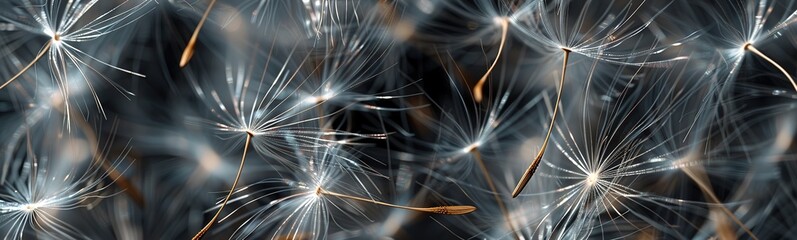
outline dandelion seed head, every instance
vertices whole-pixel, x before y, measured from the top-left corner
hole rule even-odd
[[[43,204],[37,202],[35,203],[31,203],[23,204],[19,206],[19,210],[26,213],[30,213],[35,211],[44,206],[43,205]]]
[[[585,180],[585,181],[588,186],[592,186],[596,184],[599,180],[599,172],[592,172],[588,174],[586,179]]]
[[[482,143],[480,141],[476,141],[478,142],[475,142],[462,149],[462,152],[465,153],[469,153],[473,151],[479,147],[480,147]]]
[[[493,18],[493,21],[496,26],[502,26],[504,23],[509,21],[509,18],[504,16],[497,16]]]
[[[749,48],[749,47],[753,45],[753,42],[752,41],[748,41],[746,42],[741,45],[741,49],[739,50],[743,53],[746,52]]]
[[[256,135],[256,132],[253,130],[249,128],[245,128],[247,129],[242,129],[242,132],[244,132],[250,136],[251,137]]]
[[[304,102],[312,104],[316,104],[324,102],[334,97],[334,92],[330,91],[325,91],[324,94],[323,94],[319,96],[310,96],[305,98]]]

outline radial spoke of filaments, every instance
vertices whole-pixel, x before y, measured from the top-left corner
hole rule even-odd
[[[568,49],[563,48],[564,56],[563,60],[562,73],[559,83],[556,100],[554,106],[554,108],[549,127],[540,150],[539,152],[529,167],[524,173],[519,181],[512,194],[513,198],[517,197],[520,193],[523,190],[538,167],[545,152],[547,146],[549,142],[550,138],[558,112],[559,107],[563,91],[565,78],[566,74],[569,55],[571,51]]]
[[[234,192],[237,184],[239,181],[243,168],[250,143],[251,139],[254,135],[254,133],[250,131],[245,132],[247,135],[242,156],[238,170],[236,176],[232,185],[229,192],[219,207],[216,213],[213,217],[191,240],[196,240],[201,239],[204,234],[207,233],[221,213],[223,209]]]
[[[498,19],[499,23],[501,27],[501,37],[498,52],[492,64],[485,73],[476,84],[473,89],[474,100],[477,102],[481,102],[483,98],[483,94],[482,93],[484,84],[485,84],[487,79],[499,60],[502,54],[503,49],[505,45],[508,29],[509,23],[507,17],[503,17]]]
[[[196,42],[200,31],[208,17],[211,10],[216,2],[216,0],[211,0],[208,6],[199,22],[192,35],[181,56],[179,65],[181,68],[186,66],[190,60],[193,55]]]
[[[453,215],[461,215],[470,213],[476,210],[476,207],[467,205],[436,206],[432,207],[412,207],[392,204],[369,199],[328,191],[318,187],[315,193],[318,195],[326,195],[338,197],[340,198],[366,202],[389,207],[402,209],[423,212],[436,214]]]
[[[753,53],[762,58],[774,66],[783,73],[790,82],[792,85],[795,91],[797,91],[797,84],[789,73],[779,64],[764,54],[754,47],[751,43],[747,43],[746,45],[745,43],[744,49]]]

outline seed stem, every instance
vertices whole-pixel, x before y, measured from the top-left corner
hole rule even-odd
[[[0,84],[0,89],[4,88],[11,83],[25,72],[30,68],[43,57],[44,54],[48,52],[52,44],[52,41],[47,41],[47,42],[39,52],[35,58],[26,66],[22,69],[14,76],[1,85]]]
[[[65,101],[54,107],[59,113],[69,116],[70,119],[76,119],[76,123],[84,134],[91,147],[92,145],[92,160],[101,163],[101,167],[106,171],[111,180],[113,178],[113,183],[119,186],[138,206],[143,207],[145,206],[145,201],[141,191],[132,184],[126,177],[107,161],[103,160],[105,159],[95,146],[99,146],[99,141],[96,134],[90,124],[81,116],[73,116],[77,114],[73,111],[66,111],[68,102]]]
[[[571,50],[564,48],[563,49],[564,56],[563,60],[562,73],[559,83],[559,87],[553,113],[550,124],[541,148],[534,160],[526,171],[525,171],[513,192],[511,197],[516,198],[525,187],[528,183],[530,179],[538,167],[545,152],[550,139],[550,135],[551,135],[558,112],[559,107],[563,90],[569,56]]]
[[[94,157],[94,161],[101,162],[102,164],[102,168],[107,171],[109,176],[120,188],[124,189],[126,194],[140,207],[144,207],[145,201],[141,191],[136,187],[107,161],[105,161],[101,154],[97,150],[96,148],[92,148],[92,153]],[[96,135],[86,120],[82,116],[74,117],[71,118],[76,120],[78,124],[90,142],[91,146],[98,146],[98,140]],[[68,114],[74,114],[73,110]]]
[[[761,52],[750,43],[746,43],[748,44],[745,44],[744,49],[753,53],[757,55],[765,60],[774,66],[779,70],[785,75],[792,85],[795,91],[797,91],[797,84],[793,78],[791,76],[783,67],[773,60]]]
[[[509,213],[503,201],[500,197],[494,183],[493,183],[491,175],[488,170],[482,158],[480,153],[477,148],[472,148],[470,152],[474,157],[479,166],[486,181],[492,192],[492,194],[499,208],[503,215],[507,225],[512,233],[515,239],[520,239],[520,237],[517,233],[510,218]]]
[[[187,65],[194,53],[194,48],[200,31],[209,15],[210,12],[217,0],[211,0],[207,8],[198,24],[195,29],[191,37],[182,54],[180,61],[179,67],[184,67]]]
[[[242,156],[240,163],[236,176],[228,194],[220,206],[218,210],[211,220],[191,239],[196,240],[201,239],[204,234],[207,233],[221,213],[223,209],[234,192],[237,184],[239,181],[245,161],[248,150],[251,140],[254,135],[254,133],[250,131],[246,131],[247,135],[245,142],[244,150]]]
[[[429,213],[449,215],[461,215],[465,214],[470,213],[476,210],[476,207],[472,206],[464,205],[440,206],[428,207],[413,207],[398,205],[377,201],[370,199],[347,195],[329,191],[323,189],[318,187],[315,193],[318,195],[327,195],[353,200],[371,203],[384,206],[395,208]]]
[[[749,235],[751,239],[758,240],[754,233],[733,213],[727,208],[724,205],[719,199],[713,191],[710,182],[706,176],[705,171],[701,166],[694,167],[685,167],[681,170],[694,181],[698,186],[707,198],[713,203],[717,205],[719,209],[729,217]],[[690,154],[688,157],[689,160],[694,159],[694,154]]]
[[[482,89],[486,81],[490,74],[493,70],[501,56],[506,41],[509,23],[507,17],[502,17],[499,21],[501,28],[502,34],[501,32],[501,37],[498,52],[495,59],[491,65],[485,73],[476,84],[473,89],[474,99],[477,103],[481,102],[483,99]]]

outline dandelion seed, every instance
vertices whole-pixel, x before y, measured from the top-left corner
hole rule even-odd
[[[394,65],[384,62],[393,56],[391,50],[394,45],[390,38],[384,36],[384,32],[371,28],[365,27],[341,33],[337,39],[341,43],[320,48],[324,54],[318,57],[311,57],[297,74],[297,79],[304,79],[297,88],[301,96],[305,96],[305,103],[317,107],[316,116],[324,116],[331,112],[336,112],[342,109],[348,111],[402,111],[408,109],[400,107],[383,107],[376,104],[385,101],[397,101],[409,97],[421,95],[421,93],[401,93],[411,86],[404,86],[378,93],[383,87],[377,86],[383,77],[393,72]],[[362,19],[360,24],[378,24],[382,17],[371,14]],[[326,122],[326,117],[318,119]],[[326,127],[324,123],[319,125]]]
[[[89,61],[95,61],[110,68],[139,77],[146,76],[115,66],[92,55],[78,44],[94,41],[132,24],[151,8],[152,0],[127,0],[115,5],[110,5],[93,0],[68,1],[38,0],[16,0],[3,2],[0,8],[13,10],[0,12],[0,19],[13,23],[21,29],[33,34],[25,37],[38,36],[46,36],[49,40],[44,43],[34,58],[11,78],[0,85],[1,90],[13,82],[29,70],[39,61],[43,59],[47,60],[51,74],[61,90],[61,94],[64,98],[71,96],[69,89],[73,78],[82,78],[96,100],[98,96],[87,76],[87,72],[95,72],[117,90],[128,95],[132,94],[100,73],[96,68],[89,65]],[[87,14],[92,11],[108,11],[93,19],[88,19]],[[102,107],[97,103],[101,111]]]
[[[496,184],[490,169],[494,170],[506,163],[500,146],[511,144],[511,138],[517,135],[528,134],[522,131],[530,123],[525,117],[538,107],[544,95],[531,95],[538,91],[535,84],[530,83],[523,77],[523,73],[513,68],[507,68],[508,63],[500,66],[495,76],[503,81],[497,81],[494,86],[499,92],[495,95],[491,94],[481,102],[467,101],[470,95],[453,73],[448,75],[450,90],[454,94],[453,99],[435,100],[432,104],[443,111],[439,120],[423,120],[437,133],[434,156],[449,161],[436,168],[432,174],[437,179],[445,180],[450,178],[468,185],[475,184],[470,181],[471,171],[477,172],[482,178],[478,184],[486,184],[486,190],[480,190],[489,194],[490,198],[486,200],[490,205],[497,206],[497,211],[510,234],[516,239],[520,239],[513,220],[503,198],[502,187]],[[488,216],[493,212],[483,214]]]
[[[764,60],[779,70],[789,81],[794,89],[797,90],[797,84],[789,73],[776,61],[772,59],[757,48],[778,37],[779,32],[793,24],[797,13],[796,5],[791,2],[786,3],[782,2],[765,0],[734,0],[725,6],[721,6],[722,11],[712,10],[708,12],[709,16],[719,25],[716,29],[717,35],[710,35],[711,44],[726,49],[721,49],[732,64],[728,79],[732,79],[738,70],[746,53],[750,52]]]
[[[41,132],[31,133],[30,129],[38,129],[43,127],[47,128],[59,124],[59,121],[54,121],[56,116],[61,117],[65,120],[56,132],[63,132],[64,123],[69,133],[73,127],[77,127],[85,140],[89,146],[99,146],[100,142],[93,126],[83,117],[68,109],[75,108],[71,102],[64,102],[65,98],[61,96],[59,91],[53,87],[49,87],[47,80],[29,85],[25,84],[17,92],[24,96],[16,101],[27,102],[30,107],[19,110],[26,119],[16,127],[12,128],[14,133],[12,137],[8,138],[9,142],[15,142],[28,135],[33,134],[39,137],[44,137],[49,136],[49,132]],[[140,191],[123,176],[118,170],[114,168],[113,163],[106,160],[100,149],[95,148],[91,148],[90,153],[94,161],[100,164],[103,170],[107,172],[110,178],[114,179],[114,184],[127,191],[124,191],[139,204],[143,206],[143,200]],[[11,155],[6,155],[7,158],[3,167],[3,178],[8,172],[9,164],[12,162]],[[70,88],[71,92],[75,94],[79,93],[83,89],[77,88]],[[118,122],[114,122],[111,127],[115,133]],[[9,148],[17,146],[12,144],[7,147]],[[35,88],[31,88],[38,85],[44,85]]]
[[[96,160],[88,154],[81,154],[80,152],[88,153],[90,148],[97,148],[78,138],[65,137],[53,142],[47,139],[31,139],[29,134],[21,143],[11,143],[14,147],[22,148],[20,154],[13,159],[21,163],[20,168],[5,177],[5,182],[0,190],[0,228],[5,230],[4,238],[11,239],[19,239],[38,236],[29,231],[31,227],[44,236],[55,238],[87,238],[84,234],[69,223],[61,219],[60,213],[87,206],[90,201],[109,197],[113,193],[106,193],[110,185],[105,185],[105,181],[109,180],[113,181],[119,177],[110,175],[122,166],[119,159],[110,163],[107,171],[101,166],[103,162]],[[59,144],[58,148],[51,152],[52,144]],[[125,148],[123,155],[128,152]]]
[[[486,36],[492,37],[497,35],[497,52],[495,56],[489,64],[486,71],[481,76],[472,88],[473,100],[480,103],[485,97],[483,95],[485,84],[504,53],[504,49],[506,45],[509,34],[511,17],[516,7],[514,1],[443,1],[442,13],[436,14],[441,16],[439,20],[432,19],[427,22],[421,22],[417,23],[421,28],[430,27],[429,31],[434,31],[437,35],[426,36],[423,32],[421,38],[440,38],[440,31],[444,34],[456,33],[467,28],[467,31],[463,32],[464,36],[446,36],[440,39],[448,46],[455,48],[459,46],[472,43],[476,41],[482,42]],[[444,27],[446,29],[438,29]]]
[[[621,10],[617,12],[612,12],[615,2],[609,2],[606,11],[599,13],[592,13],[588,11],[598,1],[587,1],[579,5],[565,1],[556,1],[549,6],[545,1],[533,1],[526,4],[512,16],[511,23],[518,28],[518,32],[527,37],[527,41],[531,46],[542,45],[542,51],[563,53],[562,77],[560,83],[551,123],[540,151],[518,183],[512,195],[516,197],[523,189],[530,179],[544,155],[556,119],[570,53],[574,53],[598,60],[620,64],[639,65],[652,65],[670,62],[682,59],[678,57],[657,61],[650,61],[650,55],[663,52],[674,44],[659,46],[653,42],[649,49],[625,46],[627,41],[640,36],[647,27],[652,24],[654,17],[640,25],[633,25],[631,20],[640,10],[644,3],[635,6],[630,3],[619,5]],[[574,10],[582,15],[574,16],[569,15]],[[678,42],[689,40],[693,36],[688,36]],[[634,62],[640,57],[645,60],[639,62]]]
[[[541,175],[557,179],[565,184],[555,190],[566,192],[550,205],[555,209],[560,208],[563,212],[561,218],[556,212],[549,214],[557,227],[562,229],[558,236],[568,237],[589,236],[593,234],[612,236],[611,230],[620,236],[632,236],[636,230],[624,230],[624,225],[653,228],[650,232],[667,236],[687,236],[688,230],[672,231],[673,225],[698,230],[700,226],[690,226],[703,221],[696,218],[711,218],[707,213],[712,210],[725,208],[724,203],[715,197],[711,187],[701,186],[708,182],[694,173],[710,162],[696,157],[694,153],[707,152],[705,143],[714,140],[704,138],[706,125],[694,124],[690,119],[702,119],[700,110],[692,109],[691,104],[703,100],[711,84],[699,81],[689,83],[690,75],[701,76],[700,70],[690,68],[692,63],[686,62],[672,69],[658,71],[646,70],[644,75],[638,73],[630,78],[637,79],[638,84],[615,79],[611,83],[621,85],[617,102],[600,102],[601,108],[595,117],[587,111],[581,125],[584,130],[574,137],[568,124],[560,125],[558,137],[553,140],[564,158],[564,162],[545,162],[546,166],[556,171]],[[657,187],[648,181],[667,185],[678,182],[675,172],[683,172],[698,185],[694,188],[682,187],[673,192],[670,187]],[[707,198],[706,202],[691,200],[686,188],[706,192]],[[741,228],[750,234],[749,228],[726,209],[724,214]],[[597,126],[586,124],[594,120],[598,122]],[[674,84],[680,88],[662,88]],[[679,160],[667,160],[663,158],[675,157]],[[720,171],[712,171],[714,175],[721,175]],[[680,86],[690,90],[681,92]],[[690,141],[686,141],[684,136],[690,136]],[[680,73],[674,76],[667,72]],[[591,232],[600,229],[598,233]]]

